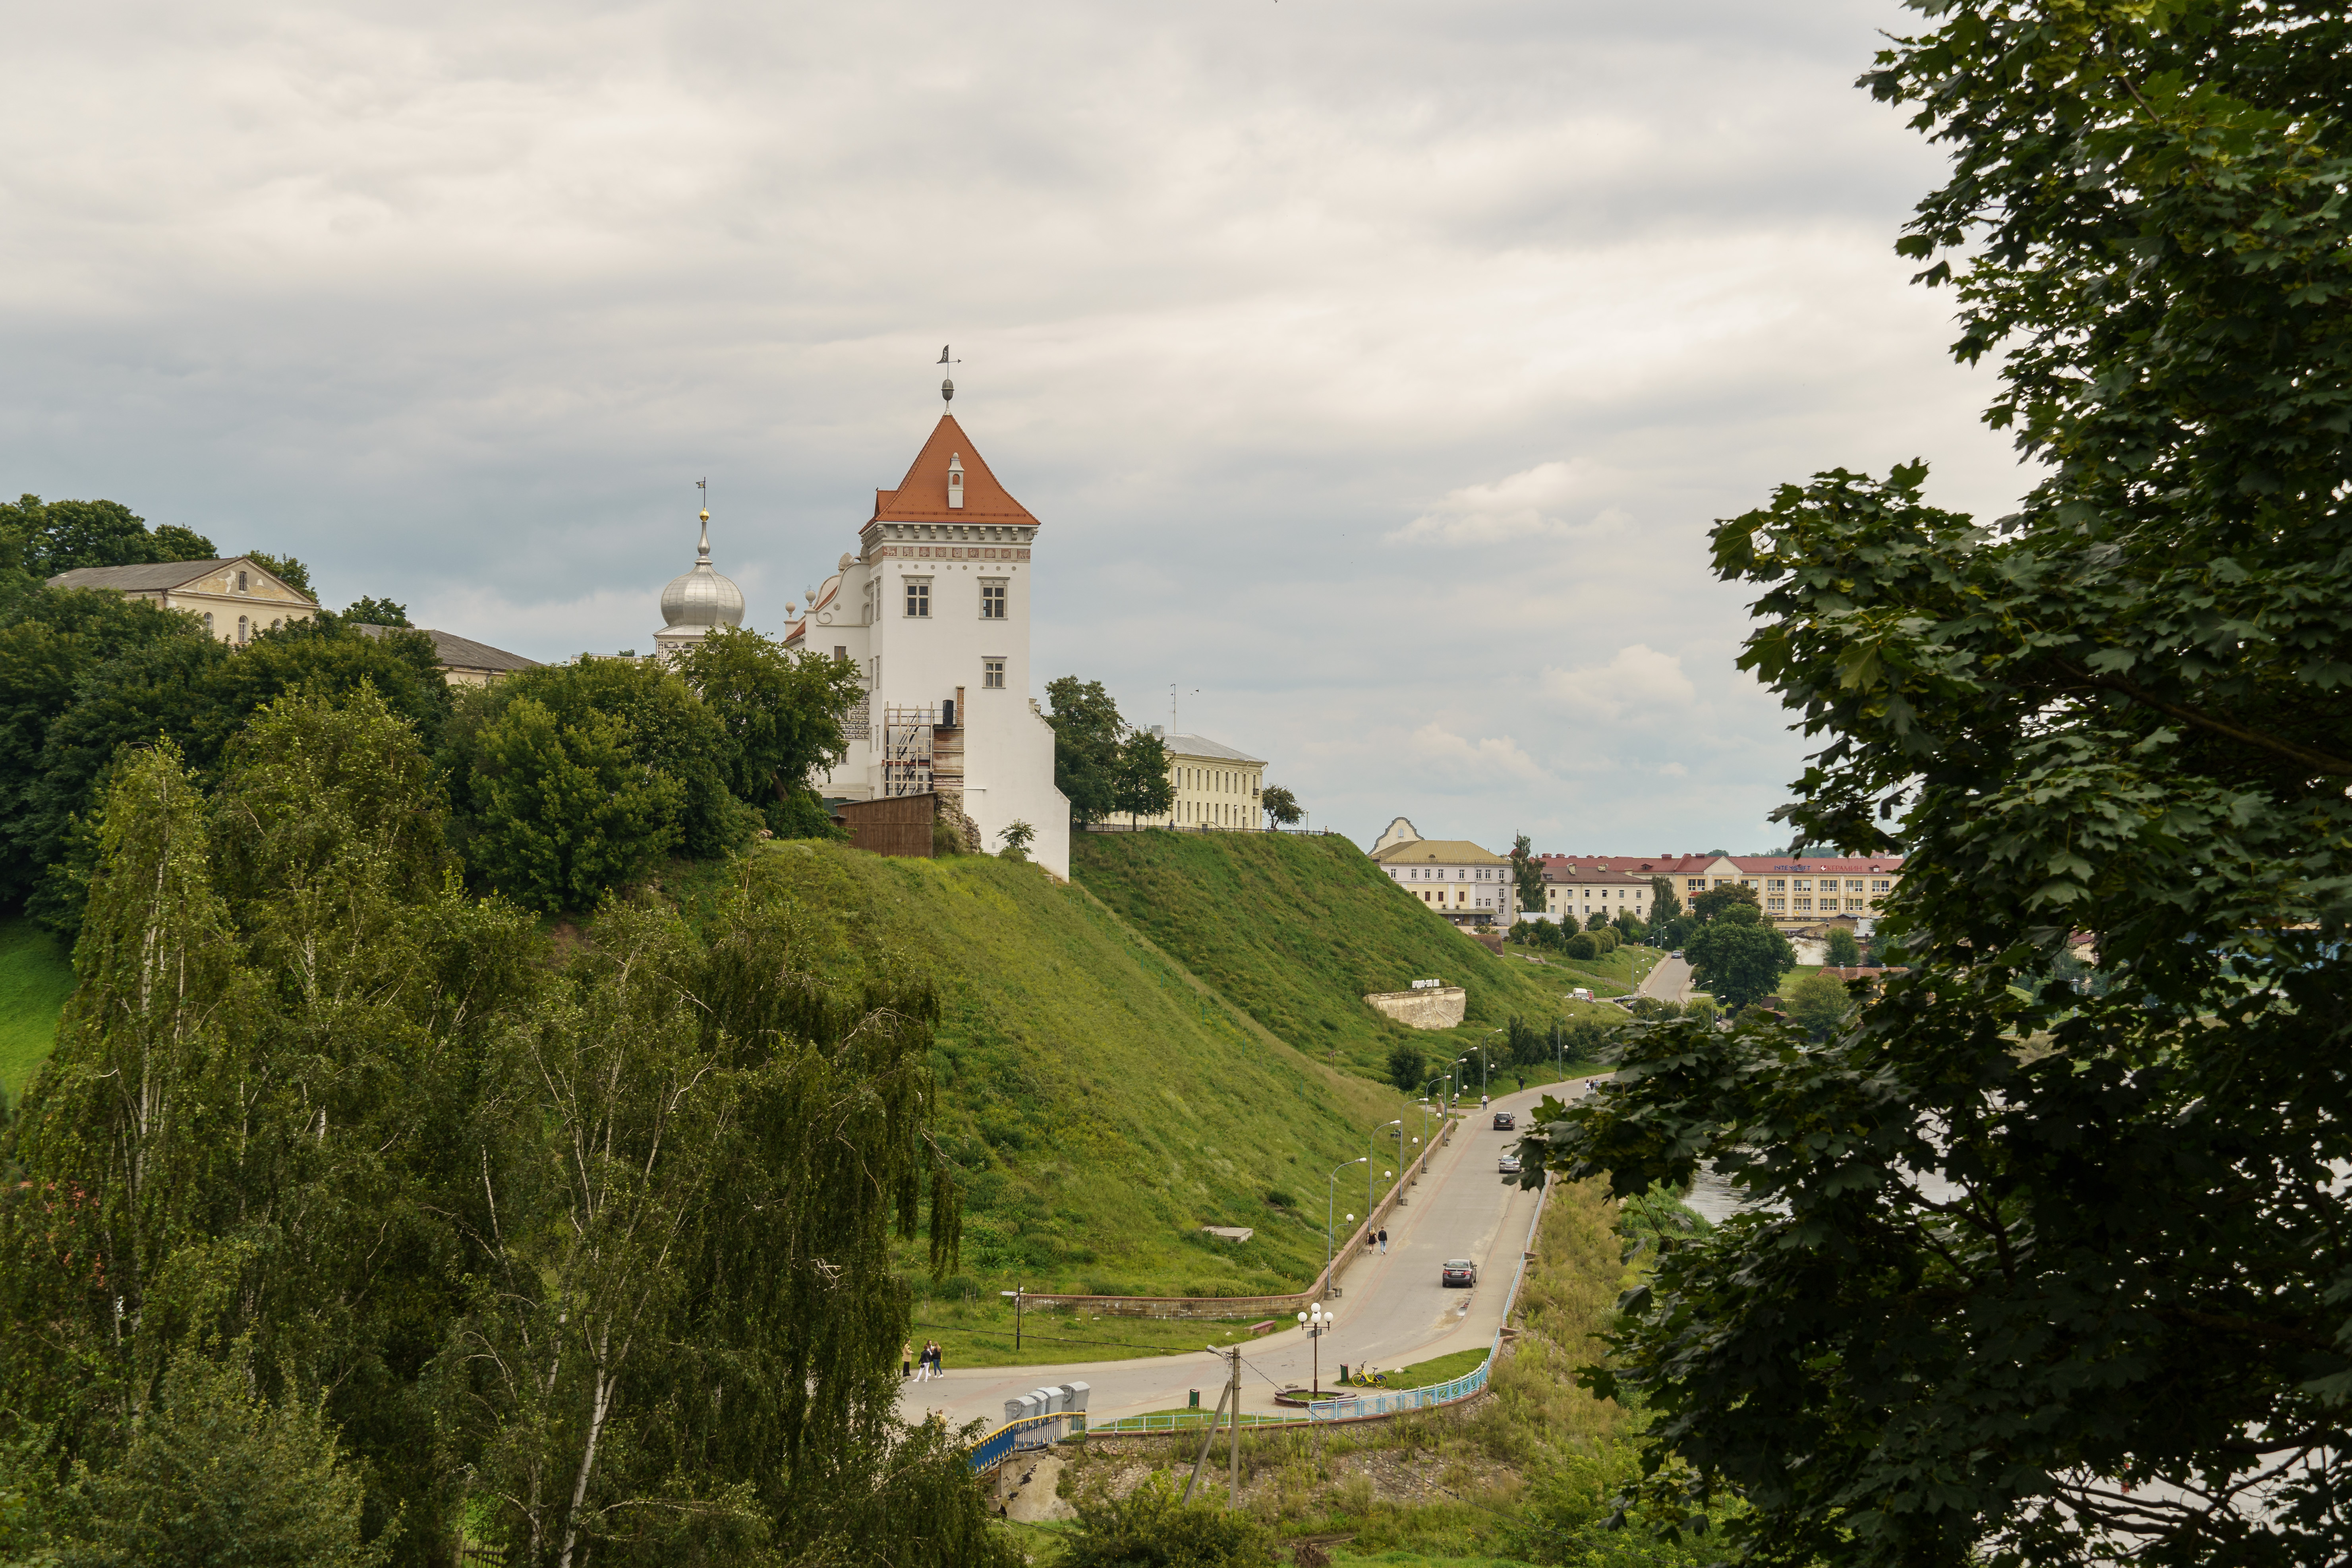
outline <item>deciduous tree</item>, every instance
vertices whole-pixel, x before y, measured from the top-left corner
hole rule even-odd
[[[1594,1387],[1640,1397],[1654,1417],[1653,1496],[1736,1488],[1752,1507],[1731,1526],[1751,1562],[2301,1563],[2352,1558],[2342,1172],[2352,1156],[2346,928],[2352,921],[2352,523],[2344,496],[2352,465],[2352,20],[2336,5],[1954,3],[1920,5],[1933,31],[1893,42],[1867,82],[1952,149],[1952,178],[1925,202],[1902,247],[1959,293],[1961,357],[2003,356],[1992,422],[2011,428],[2045,474],[2017,512],[1988,526],[1928,504],[1924,465],[1821,474],[1716,531],[1717,572],[1760,593],[1745,662],[1825,742],[1783,815],[1811,844],[1911,857],[1882,931],[1908,966],[1826,1047],[1783,1029],[1643,1028],[1598,1101],[1559,1112],[1553,1163],[1634,1194],[1713,1162],[1758,1205],[1707,1237],[1665,1242]],[[2096,932],[2105,996],[2047,980],[2073,929]]]

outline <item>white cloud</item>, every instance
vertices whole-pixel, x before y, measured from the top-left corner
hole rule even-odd
[[[1696,699],[1696,689],[1685,671],[1680,658],[1637,643],[1622,647],[1604,664],[1575,669],[1548,668],[1541,679],[1543,694],[1570,712],[1613,721],[1628,717],[1680,719]]]
[[[1412,754],[1454,779],[1475,779],[1498,772],[1517,779],[1534,780],[1544,771],[1508,735],[1469,740],[1432,721],[1412,731],[1408,743]]]
[[[1552,460],[1488,484],[1475,484],[1453,490],[1391,537],[1404,542],[1432,541],[1452,545],[1494,543],[1538,536],[1569,537],[1580,513],[1590,509],[1591,480],[1580,474],[1580,464]],[[1610,508],[1586,520],[1589,527],[1606,529],[1621,528],[1625,521],[1622,513]]]
[[[331,604],[378,594],[445,627],[538,658],[646,645],[659,588],[690,559],[695,478],[710,478],[714,552],[765,627],[824,574],[931,426],[939,342],[957,344],[958,414],[1002,479],[1037,513],[1035,673],[1098,676],[1146,719],[1181,679],[1187,723],[1254,749],[1330,824],[1369,837],[1402,810],[1429,831],[1490,841],[1522,827],[1742,844],[1781,797],[1805,748],[1730,660],[1747,627],[1742,595],[1707,574],[1706,527],[1818,468],[1935,458],[1939,504],[2004,510],[2025,482],[1976,418],[1988,377],[1948,363],[1949,297],[1912,289],[1890,242],[1942,159],[1850,83],[1902,12],[1894,0],[1706,0],[1433,7],[1392,0],[1136,7],[1052,0],[990,11],[934,0],[815,9],[657,0],[599,4],[109,0],[17,9],[0,133],[0,462],[18,491],[118,498],[149,517],[305,560]]]

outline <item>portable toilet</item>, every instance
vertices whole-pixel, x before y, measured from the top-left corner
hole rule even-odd
[[[1062,1386],[1067,1397],[1064,1408],[1069,1411],[1082,1414],[1087,1412],[1090,1385],[1083,1381],[1074,1381]]]

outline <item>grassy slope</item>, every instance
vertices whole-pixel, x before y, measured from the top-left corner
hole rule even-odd
[[[1397,1039],[1411,1039],[1434,1063],[1460,1055],[1516,1013],[1545,1026],[1554,1016],[1588,1010],[1563,993],[1590,981],[1564,968],[1547,969],[1489,953],[1397,886],[1348,840],[1334,837],[1143,833],[1073,835],[1071,872],[1079,883],[1248,1012],[1265,1028],[1314,1056],[1367,1078],[1385,1078],[1388,1053]],[[1452,1031],[1412,1031],[1381,1016],[1362,1001],[1365,994],[1406,989],[1413,979],[1433,976],[1468,989],[1466,1022]]]
[[[1033,866],[992,858],[886,859],[836,846],[793,842],[761,851],[794,895],[839,934],[825,963],[845,979],[869,965],[906,962],[933,973],[943,994],[935,1064],[941,1082],[944,1142],[969,1173],[963,1278],[940,1293],[958,1300],[1020,1281],[1034,1289],[1113,1293],[1244,1294],[1299,1289],[1324,1262],[1323,1205],[1312,1182],[1364,1150],[1367,1129],[1399,1113],[1400,1096],[1305,1058],[1230,1006],[1080,888],[1055,883]],[[1239,1247],[1201,1237],[1203,1224],[1254,1226],[1258,1236]],[[673,875],[667,884],[690,908],[698,897],[691,877]]]
[[[12,1103],[51,1049],[58,1016],[75,984],[68,957],[61,943],[27,920],[0,920],[0,1089]]]

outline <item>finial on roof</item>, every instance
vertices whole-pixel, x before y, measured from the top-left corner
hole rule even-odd
[[[940,390],[944,405],[950,405],[955,390],[950,370],[950,376],[943,379]],[[943,344],[941,354],[937,363],[951,365],[961,362],[950,357],[949,345]]]

